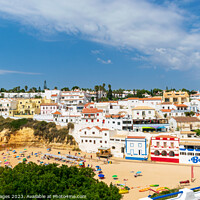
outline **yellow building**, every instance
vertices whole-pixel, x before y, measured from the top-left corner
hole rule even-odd
[[[182,104],[186,102],[189,102],[189,94],[187,92],[183,91],[177,91],[179,92],[174,91],[166,92],[164,90],[163,95],[163,102],[170,102],[176,104]]]
[[[31,118],[36,114],[40,114],[40,107],[41,103],[51,103],[51,100],[49,99],[41,99],[35,98],[37,99],[18,99],[17,109],[11,110],[10,111],[9,115],[12,116],[18,117]]]

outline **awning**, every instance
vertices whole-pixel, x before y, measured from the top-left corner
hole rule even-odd
[[[165,126],[161,126],[156,129],[162,129],[167,128]]]
[[[154,129],[156,128],[150,127],[142,127],[142,129]]]

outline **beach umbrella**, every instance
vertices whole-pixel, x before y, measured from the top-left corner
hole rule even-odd
[[[16,152],[16,150],[14,150],[11,152]]]
[[[116,181],[116,184],[120,184],[120,181]]]
[[[24,153],[22,151],[19,153]]]
[[[36,155],[37,155],[37,153],[33,154]]]
[[[79,165],[83,165],[83,163],[79,163]]]
[[[117,178],[117,175],[114,175],[111,177],[116,178]]]
[[[19,156],[16,156],[16,158],[19,158]]]
[[[23,161],[27,161],[27,159],[25,158],[23,158]]]
[[[3,163],[6,164],[6,165],[10,163],[8,162]]]
[[[99,174],[98,177],[103,178],[105,176],[103,174]]]
[[[100,166],[96,166],[96,168],[100,168]]]
[[[25,152],[27,149],[24,149]]]
[[[143,172],[139,171],[137,172],[135,173],[138,174],[142,173]]]
[[[120,184],[120,186],[125,186],[125,184]]]
[[[100,167],[98,170],[97,168],[97,171],[101,171]]]

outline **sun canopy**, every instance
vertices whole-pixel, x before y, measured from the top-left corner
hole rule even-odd
[[[156,129],[162,129],[167,128],[165,126],[161,126]]]
[[[99,174],[98,177],[104,177],[104,175],[103,174]]]
[[[150,127],[142,127],[142,129],[154,129],[156,128]]]

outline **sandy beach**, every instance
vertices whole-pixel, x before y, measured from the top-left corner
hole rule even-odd
[[[159,187],[164,187],[173,188],[179,186],[179,181],[190,180],[191,172],[191,166],[185,166],[176,164],[154,163],[142,161],[132,161],[119,158],[110,158],[109,161],[112,161],[112,164],[107,164],[106,159],[101,158],[99,161],[95,154],[90,154],[82,152],[79,153],[74,151],[68,150],[63,150],[53,149],[49,152],[45,148],[23,147],[24,148],[10,149],[9,151],[5,150],[0,151],[0,156],[1,166],[5,166],[5,163],[9,163],[9,165],[13,167],[26,158],[28,163],[31,161],[39,164],[43,162],[42,164],[54,163],[71,165],[73,164],[68,164],[62,161],[57,161],[54,159],[41,159],[42,155],[46,153],[49,153],[56,155],[61,155],[65,156],[67,154],[81,156],[85,157],[85,165],[91,167],[100,166],[104,175],[105,175],[105,179],[100,180],[110,184],[111,182],[116,185],[116,180],[113,180],[112,176],[117,174],[118,178],[117,181],[123,184],[127,183],[126,184],[130,189],[128,194],[123,195],[123,200],[136,200],[143,197],[146,197],[150,194],[154,193],[150,191],[143,192],[139,192],[140,189],[148,187],[153,184],[159,184]],[[185,186],[189,188],[200,186],[200,167],[194,167],[194,175],[196,179],[193,183],[190,183],[190,186]],[[135,177],[134,178],[134,174],[138,171],[142,171],[141,176]],[[24,153],[24,157],[20,157],[20,152]],[[96,177],[98,180],[98,175],[96,171]],[[123,179],[127,179],[126,183]],[[13,152],[15,149],[16,153]]]

